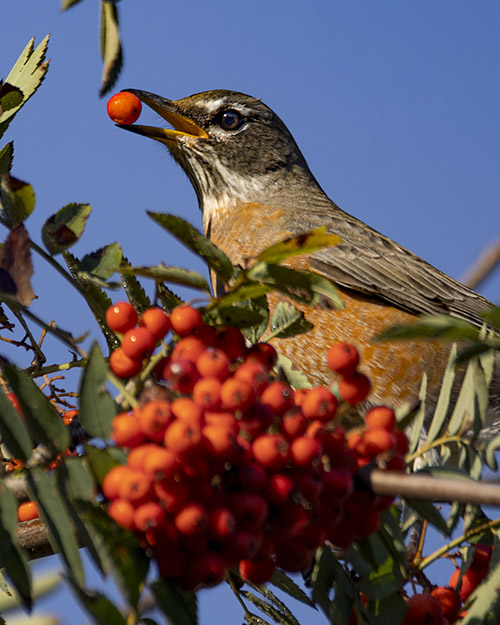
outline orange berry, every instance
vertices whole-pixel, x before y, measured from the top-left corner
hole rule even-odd
[[[279,425],[280,431],[288,440],[292,440],[300,436],[305,433],[308,427],[308,421],[299,408],[293,408],[283,415]]]
[[[131,530],[135,529],[134,520],[135,508],[129,501],[122,499],[115,499],[109,506],[107,510],[108,514],[117,524],[126,529]]]
[[[197,336],[191,335],[180,339],[172,350],[171,357],[173,361],[181,360],[185,359],[195,363],[198,357],[205,351],[206,347],[205,343]]]
[[[62,420],[65,426],[67,426],[71,424],[76,417],[78,417],[79,411],[77,410],[68,410],[70,411],[66,411],[62,416]]]
[[[136,528],[140,531],[145,531],[152,528],[156,528],[165,522],[165,513],[162,507],[157,502],[149,501],[139,506],[134,512],[133,521]]]
[[[204,415],[202,407],[189,397],[181,397],[173,401],[171,405],[172,413],[176,418],[185,423],[191,423],[197,426],[202,427],[204,424]]]
[[[293,406],[293,389],[286,383],[280,381],[271,382],[263,391],[261,397],[261,402],[269,407],[276,415],[280,416],[282,415]]]
[[[278,359],[278,355],[274,347],[270,343],[264,342],[253,344],[249,349],[248,354],[245,360],[248,362],[260,362],[267,370],[271,370],[276,364]]]
[[[367,376],[360,372],[355,372],[355,373],[342,377],[338,382],[338,392],[342,400],[354,405],[366,399],[371,389],[371,382]]]
[[[123,91],[112,96],[107,103],[107,112],[110,118],[116,123],[122,125],[129,125],[134,123],[140,116],[142,109],[142,104],[138,97],[131,93],[126,91]]]
[[[213,410],[219,408],[221,405],[221,400],[220,396],[222,384],[220,380],[214,377],[204,377],[197,381],[193,387],[192,394],[194,402],[204,409]]]
[[[392,449],[395,445],[395,439],[391,432],[382,428],[371,428],[366,431],[363,436],[365,448],[364,455],[371,459],[372,459],[377,455]]]
[[[143,470],[147,475],[156,480],[166,479],[172,476],[178,468],[178,464],[175,454],[162,446],[156,446],[156,448],[149,450],[143,461]]]
[[[236,421],[233,427],[222,427],[219,425],[205,425],[202,431],[205,443],[205,448],[212,457],[227,461],[231,461],[237,450],[237,445],[236,436],[238,429]]]
[[[164,441],[167,448],[175,454],[182,456],[188,453],[191,453],[198,449],[202,441],[202,437],[201,426],[188,422],[178,420],[169,425],[166,431]]]
[[[256,438],[252,444],[252,453],[255,460],[264,467],[269,469],[278,470],[282,469],[287,463],[289,459],[289,444],[285,438],[280,434],[265,434]]]
[[[269,508],[264,497],[256,493],[236,493],[231,497],[230,508],[238,522],[238,527],[242,527],[247,530],[256,530],[260,529],[268,516]]]
[[[318,460],[321,455],[322,451],[321,445],[317,439],[301,436],[293,440],[290,445],[290,457],[293,463],[300,466],[309,466],[313,461]]]
[[[232,377],[224,381],[221,388],[221,395],[222,407],[228,410],[238,410],[244,412],[250,408],[255,402],[256,398],[255,393],[251,385],[247,382]]]
[[[228,508],[222,507],[215,507],[209,513],[208,522],[210,534],[212,537],[219,540],[224,539],[233,534],[236,528],[236,520],[232,512]]]
[[[39,513],[38,508],[36,502],[32,501],[28,501],[22,503],[18,506],[17,515],[19,522],[24,522],[32,520],[39,518]]]
[[[107,325],[113,332],[124,333],[128,330],[136,326],[138,319],[138,314],[134,307],[129,302],[119,302],[109,307],[106,311],[105,316]]]
[[[163,441],[165,431],[167,427],[172,420],[171,402],[164,400],[154,400],[145,404],[138,412],[138,419],[140,428],[144,435],[155,442],[159,442]]]
[[[270,554],[257,559],[242,559],[239,563],[239,568],[238,566],[239,573],[244,580],[254,584],[263,584],[270,580],[275,571],[276,565]]]
[[[128,472],[124,474],[118,488],[119,498],[129,501],[133,506],[138,506],[147,501],[151,494],[152,490],[152,479],[144,473],[140,471],[129,470]]]
[[[119,486],[125,474],[129,473],[130,469],[127,465],[116,465],[105,476],[102,483],[102,490],[105,497],[110,501],[119,498]]]
[[[404,456],[408,453],[409,447],[408,439],[406,435],[403,431],[398,430],[394,430],[393,433],[395,440],[395,446],[396,450],[400,455]]]
[[[474,552],[473,559],[470,565],[470,569],[481,570],[488,570],[490,561],[493,548],[492,545],[482,544],[476,544],[474,547]]]
[[[164,480],[154,483],[154,490],[157,497],[166,511],[170,513],[174,513],[178,510],[188,501],[189,495],[189,490],[185,483],[168,480]]]
[[[368,411],[365,416],[365,424],[367,428],[382,428],[392,432],[396,424],[396,417],[394,411],[386,406],[382,405],[380,406],[375,406]]]
[[[214,377],[222,381],[223,381],[229,376],[229,360],[225,352],[217,348],[206,348],[198,357],[196,360],[196,366],[201,377],[207,376]]]
[[[112,352],[109,357],[109,364],[112,371],[118,378],[128,378],[137,375],[142,369],[143,364],[141,360],[132,359],[125,353],[121,347]]]
[[[125,354],[134,360],[141,359],[145,356],[150,354],[154,351],[155,345],[155,339],[152,333],[145,327],[136,327],[127,331],[122,338],[121,347]]]
[[[301,408],[304,415],[307,419],[312,419],[324,421],[329,421],[335,416],[338,405],[338,400],[328,388],[320,386],[309,390],[302,403]]]
[[[133,470],[142,471],[144,470],[144,463],[145,459],[150,452],[158,448],[158,445],[154,443],[144,443],[130,450],[127,457],[127,467]]]
[[[290,501],[294,490],[294,484],[292,479],[287,475],[280,473],[275,473],[269,477],[266,490],[266,496],[273,505],[277,506],[281,506]]]
[[[458,591],[459,596],[462,601],[466,601],[469,596],[479,585],[487,574],[487,570],[476,570],[470,568],[463,574],[460,587]],[[450,578],[449,585],[453,590],[458,590],[458,583],[460,575],[460,570],[458,567]]]
[[[422,593],[413,596],[407,600],[408,611],[403,618],[401,625],[441,625],[443,617],[439,602],[429,593]]]
[[[170,316],[170,321],[173,329],[179,336],[186,336],[192,333],[203,324],[202,316],[200,311],[188,305],[182,305],[172,309]]]
[[[199,375],[195,365],[192,361],[185,359],[177,359],[175,360],[170,360],[166,365],[163,371],[162,377],[172,389],[181,393],[186,394],[191,392],[195,384],[199,378]]]
[[[269,381],[269,374],[266,368],[260,362],[252,361],[246,361],[238,367],[234,373],[234,377],[237,379],[247,381],[252,387],[258,396],[260,395],[267,385]]]
[[[431,596],[435,598],[439,602],[443,616],[450,623],[455,622],[458,618],[462,603],[458,595],[449,587],[440,586],[434,588],[431,592]]]
[[[355,346],[349,343],[343,342],[337,342],[330,347],[327,353],[327,361],[329,368],[333,371],[342,375],[352,375],[356,370],[359,363],[359,354]]]
[[[141,429],[139,420],[135,413],[121,413],[114,417],[111,423],[111,437],[117,445],[130,448],[135,447],[144,442],[144,435]]]
[[[309,388],[298,388],[300,389],[295,389],[294,394],[294,405],[298,407],[301,407],[305,398],[310,390]]]
[[[152,334],[156,341],[158,341],[164,338],[171,328],[170,320],[168,316],[161,308],[155,307],[151,307],[142,313],[140,320],[140,325],[148,329]]]
[[[223,350],[226,354],[231,362],[232,362],[244,355],[246,351],[246,345],[245,338],[240,329],[233,326],[228,326],[226,327],[220,327],[216,328],[215,341],[214,346]]]
[[[176,515],[174,521],[176,529],[183,535],[192,537],[200,534],[204,532],[207,525],[208,516],[204,507],[198,503],[193,502],[186,504]]]

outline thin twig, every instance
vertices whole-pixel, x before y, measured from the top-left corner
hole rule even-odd
[[[465,273],[462,277],[461,281],[468,286],[475,289],[493,272],[500,263],[500,238],[486,247],[472,265]]]

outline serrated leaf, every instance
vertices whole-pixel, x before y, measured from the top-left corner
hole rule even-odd
[[[34,93],[40,85],[43,80],[48,69],[49,62],[44,60],[49,40],[48,34],[35,49],[34,46],[34,38],[31,39],[19,57],[6,79],[5,84],[9,84],[21,91],[23,95],[23,99],[19,104],[0,115],[0,137],[2,136],[15,115]]]
[[[5,445],[12,456],[26,462],[31,455],[32,450],[34,446],[23,422],[4,392],[0,389],[0,438]]]
[[[222,307],[216,306],[204,312],[204,317],[206,321],[213,325],[233,325],[237,326],[241,329],[257,325],[263,321],[263,315],[256,311],[249,308],[238,307],[234,306]]]
[[[310,598],[286,573],[279,569],[276,569],[270,582],[272,584],[293,598],[307,605],[312,608],[317,609],[314,603]]]
[[[282,370],[288,382],[294,389],[305,388],[311,388],[312,385],[305,374],[302,371],[295,369],[291,360],[282,354],[278,354],[277,368]]]
[[[91,437],[107,439],[110,435],[111,422],[116,413],[115,403],[106,388],[106,364],[99,347],[95,342],[89,354],[88,363],[83,372],[79,396],[80,408],[79,419],[83,428]]]
[[[15,534],[17,523],[17,510],[18,504],[16,499],[12,493],[6,488],[5,484],[0,483],[0,543],[2,547],[0,550],[0,568],[5,569],[23,604],[26,608],[30,609],[32,605],[32,584],[31,577],[26,557],[20,548],[19,548],[15,539]]]
[[[0,116],[12,109],[20,106],[23,100],[23,95],[22,91],[18,88],[8,83],[2,84],[0,82]]]
[[[184,302],[182,299],[161,282],[156,282],[156,290],[157,296],[160,300],[162,306],[168,313],[174,308]]]
[[[488,405],[488,391],[483,372],[479,366],[477,359],[473,359],[468,364],[455,406],[449,422],[447,430],[450,435],[454,435],[461,430],[467,421],[473,427],[476,434],[485,422],[487,403]]]
[[[90,204],[71,203],[66,205],[46,220],[42,228],[42,239],[44,244],[51,254],[57,254],[67,249],[77,242],[82,234],[89,216],[92,210]]]
[[[326,232],[326,227],[321,227],[302,234],[291,237],[283,241],[274,244],[264,250],[257,256],[257,260],[272,263],[279,263],[293,256],[306,254],[310,254],[316,251],[338,245],[341,241],[341,237],[334,234],[330,234]]]
[[[84,274],[89,274],[106,281],[110,276],[119,271],[123,256],[121,248],[118,243],[112,243],[94,252],[83,257],[78,265],[78,272]]]
[[[399,593],[395,593],[391,596],[377,601],[371,602],[367,605],[367,609],[369,616],[369,621],[370,625],[386,625],[389,623],[401,623],[408,609],[405,603]]]
[[[330,612],[331,599],[330,597],[333,584],[335,578],[335,574],[337,563],[329,547],[325,545],[320,551],[316,558],[315,565],[312,574],[312,601],[316,604],[320,606],[324,613],[328,616]]]
[[[112,88],[119,76],[123,63],[123,57],[119,31],[118,16],[117,6],[113,0],[101,0],[100,26],[101,34],[101,54],[103,61],[103,69],[99,94],[101,97]]]
[[[121,464],[118,459],[111,454],[112,449],[101,449],[92,445],[86,444],[85,447],[85,458],[88,463],[93,474],[99,484],[102,484],[104,478],[111,469],[119,464]],[[124,457],[124,463],[126,463],[126,457]]]
[[[260,297],[244,301],[245,302],[235,302],[234,305],[243,308],[255,311],[261,315],[261,320],[259,323],[255,324],[249,328],[241,328],[246,338],[253,344],[259,341],[259,340],[267,329],[269,322],[269,309],[266,295]]]
[[[446,417],[448,414],[451,395],[455,378],[455,359],[457,351],[456,344],[453,344],[450,353],[447,365],[444,373],[438,398],[432,419],[426,437],[426,443],[430,443],[435,440],[442,430]]]
[[[202,257],[207,263],[210,268],[217,273],[224,282],[228,282],[233,277],[235,270],[230,260],[222,250],[221,250],[190,223],[180,217],[171,214],[148,212],[148,215],[185,245],[192,251]]]
[[[139,313],[141,313],[152,306],[151,301],[141,284],[133,274],[125,274],[120,271],[121,282],[124,289],[130,302]],[[125,266],[129,266],[127,259],[123,257],[121,265]]]
[[[11,170],[13,161],[14,145],[12,141],[3,147],[0,151],[0,176],[4,174],[9,174]]]
[[[111,600],[101,593],[97,591],[84,589],[70,578],[68,579],[81,604],[87,611],[97,625],[127,625],[127,621],[120,611]]]
[[[194,592],[183,590],[173,583],[165,579],[159,579],[151,584],[151,588],[157,603],[158,608],[166,615],[172,625],[197,625],[198,621],[196,596]]]
[[[79,555],[78,546],[68,514],[54,486],[47,473],[37,468],[31,468],[27,474],[27,485],[30,496],[36,502],[43,521],[48,527],[51,540],[55,547],[56,551],[60,552],[68,568],[71,575],[80,585],[84,585],[85,577],[81,560]]]
[[[440,338],[457,341],[468,339],[477,339],[479,335],[479,329],[467,321],[447,315],[421,315],[417,323],[409,325],[396,325],[389,328],[377,336],[377,340],[394,340],[424,338]]]
[[[66,427],[48,399],[28,375],[8,363],[4,368],[3,372],[21,405],[24,417],[34,440],[44,444],[54,455],[67,449],[71,443],[70,436]]]
[[[272,338],[287,338],[307,332],[314,327],[304,316],[304,313],[296,308],[290,303],[282,301],[278,303],[271,318],[270,327],[270,335],[266,337],[266,341]]]
[[[371,600],[380,600],[397,592],[401,586],[403,579],[400,566],[393,554],[389,549],[387,542],[383,540],[381,532],[377,532],[360,543],[360,550],[362,553],[363,545],[369,544],[374,563],[367,577],[361,577],[358,586],[360,590]]]
[[[442,515],[434,505],[429,500],[419,500],[405,499],[405,502],[415,510],[417,511],[420,516],[424,518],[432,525],[447,536],[450,536],[450,529]]]
[[[137,539],[132,533],[118,526],[99,505],[81,500],[78,504],[78,508],[88,530],[99,553],[103,567],[108,572],[112,572],[115,580],[129,604],[134,607],[137,605],[149,566],[149,562],[141,548]]]
[[[242,596],[252,603],[262,612],[273,619],[277,623],[280,625],[299,625],[298,621],[291,615],[285,613],[278,609],[274,606],[249,591],[240,591]]]
[[[19,225],[29,217],[33,210],[35,205],[35,193],[31,185],[6,173],[0,176],[0,205],[5,220],[9,227],[12,229]]]
[[[63,11],[64,11],[82,1],[80,0],[62,0],[60,10]]]
[[[131,273],[153,279],[157,281],[162,281],[171,282],[209,293],[211,290],[206,280],[202,275],[195,271],[182,269],[177,267],[169,267],[162,265],[150,267],[135,267],[121,270],[125,273]]]
[[[217,299],[218,305],[223,306],[227,306],[231,304],[260,298],[275,289],[270,285],[260,284],[249,282],[240,284],[226,294]]]

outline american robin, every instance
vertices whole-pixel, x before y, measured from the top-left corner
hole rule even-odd
[[[319,273],[336,282],[345,307],[339,311],[325,303],[304,312],[315,327],[307,334],[275,341],[277,348],[305,371],[313,383],[322,383],[332,378],[326,367],[325,351],[334,341],[346,340],[355,344],[360,351],[362,367],[372,381],[371,402],[398,406],[416,397],[423,375],[427,373],[429,393],[436,395],[449,355],[450,344],[433,340],[392,343],[376,341],[375,337],[389,326],[415,322],[420,313],[446,313],[479,325],[483,323],[482,314],[493,306],[484,297],[446,275],[396,243],[342,210],[326,195],[314,177],[290,132],[280,118],[260,100],[241,93],[223,90],[208,91],[173,101],[145,91],[129,89],[170,124],[174,129],[135,125],[123,128],[164,143],[185,171],[195,189],[202,212],[205,232],[234,262],[243,265],[272,243],[323,226],[342,238],[339,245],[304,256],[295,257],[290,265]],[[491,399],[491,421],[500,421],[500,361],[498,357]]]

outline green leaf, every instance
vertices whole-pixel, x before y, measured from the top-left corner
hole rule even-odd
[[[411,424],[411,435],[409,438],[409,451],[413,454],[421,441],[421,436],[424,431],[424,422],[426,410],[427,379],[426,373],[423,376],[419,394],[419,404],[418,409],[414,412]]]
[[[99,505],[83,501],[78,502],[78,508],[99,554],[103,566],[106,572],[111,572],[115,580],[129,604],[133,607],[137,606],[149,566],[149,561],[140,547],[137,539],[132,533],[118,526]]]
[[[303,312],[294,307],[291,303],[282,301],[278,303],[271,318],[270,327],[270,335],[266,337],[266,341],[272,338],[287,338],[307,332],[314,326],[306,319]]]
[[[270,582],[272,584],[293,598],[307,605],[312,608],[317,609],[314,603],[304,591],[287,575],[281,569],[276,569]]]
[[[294,389],[303,388],[311,388],[312,385],[305,374],[302,371],[295,369],[291,360],[282,354],[278,354],[278,358],[277,365],[278,369],[282,370],[288,382]]]
[[[42,239],[45,246],[51,254],[56,254],[66,250],[79,240],[82,234],[89,216],[92,210],[89,204],[72,203],[66,205],[46,220],[42,228]]]
[[[377,336],[377,340],[394,340],[424,338],[440,338],[457,341],[468,339],[477,339],[479,334],[479,329],[467,321],[447,315],[420,315],[418,323],[407,325],[396,325],[386,330]]]
[[[47,473],[37,468],[32,468],[27,473],[27,485],[31,498],[36,501],[43,521],[48,526],[50,537],[56,550],[60,552],[67,566],[72,577],[76,580],[78,584],[83,585],[85,578],[82,564],[79,554],[78,547],[68,513]]]
[[[184,301],[161,282],[156,282],[156,289],[157,295],[160,300],[162,307],[168,312],[169,312]]]
[[[33,188],[31,185],[7,174],[3,174],[0,178],[0,204],[5,220],[10,228],[13,229],[27,219],[34,209],[35,203],[35,196]]]
[[[293,256],[306,254],[310,254],[316,251],[338,245],[341,241],[341,237],[334,234],[330,234],[326,232],[326,227],[320,227],[309,232],[296,236],[291,237],[283,241],[274,244],[264,250],[257,256],[257,260],[272,263],[279,263]]]
[[[490,324],[500,330],[500,307],[494,307],[483,315],[484,319]]]
[[[23,604],[29,610],[32,605],[32,586],[31,577],[26,556],[18,546],[15,538],[15,534],[17,525],[17,508],[18,504],[16,499],[3,483],[0,483],[0,543],[2,547],[0,550],[0,568],[5,569]]]
[[[118,11],[114,0],[101,0],[100,26],[101,36],[100,42],[101,46],[101,54],[103,61],[103,69],[99,94],[101,97],[111,89],[116,82],[121,71],[123,63],[123,57],[119,31],[118,16]]]
[[[88,463],[93,474],[99,484],[102,484],[104,478],[111,469],[121,463],[112,455],[108,449],[100,449],[92,445],[86,444],[85,447],[85,458]],[[126,463],[126,458],[124,457],[124,463]]]
[[[450,528],[437,508],[428,500],[421,500],[405,499],[408,505],[416,511],[431,524],[435,526],[440,531],[448,537],[450,534]]]
[[[479,365],[477,358],[473,358],[468,364],[456,403],[452,414],[450,418],[447,430],[452,436],[463,428],[465,423],[470,423],[473,427],[475,435],[485,423],[488,401],[488,390],[483,371]]]
[[[119,271],[123,256],[121,248],[118,243],[112,243],[94,252],[83,257],[78,266],[79,277],[83,277],[87,276],[96,277],[102,280],[106,280],[117,271]]]
[[[9,364],[4,367],[4,374],[21,405],[24,417],[34,440],[45,445],[54,455],[67,449],[71,443],[70,436],[66,427],[48,399],[28,375],[22,371]]]
[[[130,302],[139,313],[141,313],[152,306],[150,298],[147,295],[141,284],[133,274],[125,274],[120,272],[121,282],[124,289]],[[123,258],[120,266],[129,266],[127,259]]]
[[[217,299],[218,305],[223,306],[227,306],[234,303],[243,302],[250,300],[259,299],[268,293],[274,290],[273,286],[269,285],[253,283],[248,281],[237,285],[237,286],[224,295]]]
[[[173,583],[165,579],[159,579],[151,584],[151,589],[155,597],[158,607],[167,617],[172,625],[197,625],[198,621],[197,614],[197,605],[196,596],[194,592],[183,590]]]
[[[31,455],[33,447],[31,439],[20,417],[3,391],[4,390],[0,390],[0,436],[2,441],[5,445],[12,456],[26,462]]]
[[[310,272],[297,270],[260,261],[246,272],[247,278],[256,282],[272,286],[277,290],[302,303],[312,306],[317,304],[320,296],[327,298],[334,306],[340,309],[343,308],[343,303],[334,284],[329,280],[318,274]]]
[[[99,592],[94,590],[88,590],[83,588],[73,580],[69,578],[70,583],[81,604],[87,611],[97,625],[127,625],[127,621],[118,608],[106,596]]]
[[[12,109],[20,106],[23,100],[23,94],[21,90],[16,87],[7,83],[4,84],[0,83],[0,116]]]
[[[361,577],[358,586],[360,590],[371,600],[376,600],[385,598],[397,592],[402,584],[403,578],[399,564],[383,539],[379,531],[363,541],[360,541],[359,546],[361,554],[368,543],[374,561],[374,565],[367,577]]]
[[[23,99],[21,103],[5,112],[0,115],[0,137],[2,136],[15,115],[34,93],[40,85],[48,69],[49,62],[45,61],[45,57],[49,39],[48,34],[41,42],[35,50],[34,47],[34,38],[31,39],[26,47],[21,54],[4,82],[22,91]]]
[[[330,612],[331,600],[331,594],[337,566],[337,563],[331,551],[330,547],[325,545],[320,551],[320,555],[316,557],[316,560],[312,575],[312,584],[313,590],[312,595],[312,599],[314,603],[319,605],[325,614],[328,616]]]
[[[234,275],[235,269],[226,254],[221,250],[190,223],[180,217],[171,214],[148,212],[148,215],[190,249],[204,259],[210,268],[217,273],[224,282],[228,282]]]
[[[50,593],[63,583],[62,577],[59,571],[47,571],[33,579],[32,588],[32,595],[33,599],[38,599]],[[22,601],[15,591],[15,593],[8,595],[4,593],[0,594],[0,612],[2,613],[8,610],[12,610],[22,605]],[[32,624],[32,616],[31,619],[26,621],[26,625],[36,625],[36,622]],[[17,619],[10,621],[14,625],[19,625],[20,621]],[[6,590],[9,590],[7,586]]]
[[[171,282],[206,292],[210,293],[211,289],[206,280],[202,275],[195,271],[182,269],[177,267],[169,267],[162,265],[150,267],[138,267],[122,269],[123,273],[131,273],[153,279],[157,281],[164,281]]]
[[[488,441],[488,442],[484,451],[484,460],[489,468],[493,471],[497,471],[499,466],[495,457],[495,451],[500,448],[500,433]]]
[[[9,174],[11,170],[13,161],[14,145],[12,141],[3,147],[0,151],[0,176],[4,174]]]
[[[269,309],[267,299],[266,295],[241,302],[235,302],[234,306],[239,306],[242,308],[249,309],[260,314],[261,318],[261,322],[255,324],[249,328],[242,328],[243,332],[248,340],[253,344],[258,342],[266,330],[269,324]]]
[[[88,363],[83,372],[79,396],[80,406],[79,418],[83,428],[91,437],[107,439],[110,435],[111,422],[116,413],[115,403],[106,388],[106,375],[107,367],[98,344],[94,342],[89,355]]]
[[[204,319],[212,325],[235,325],[241,329],[251,327],[257,325],[262,322],[264,318],[262,314],[255,310],[247,308],[232,306],[222,307],[216,306],[204,312]]]
[[[446,417],[448,414],[451,395],[455,378],[455,359],[457,351],[456,345],[453,343],[450,353],[446,369],[442,381],[439,395],[431,422],[426,437],[426,443],[430,443],[435,440],[442,430]]]
[[[82,1],[80,0],[62,0],[60,10],[63,11],[64,11]]]
[[[406,605],[399,593],[394,593],[394,594],[383,599],[368,603],[367,609],[369,616],[369,621],[370,625],[386,625],[389,623],[401,623],[404,616],[408,610]]]
[[[242,596],[252,603],[262,612],[273,619],[277,623],[281,625],[300,625],[297,620],[289,610],[283,611],[277,608],[249,591],[240,591]]]

